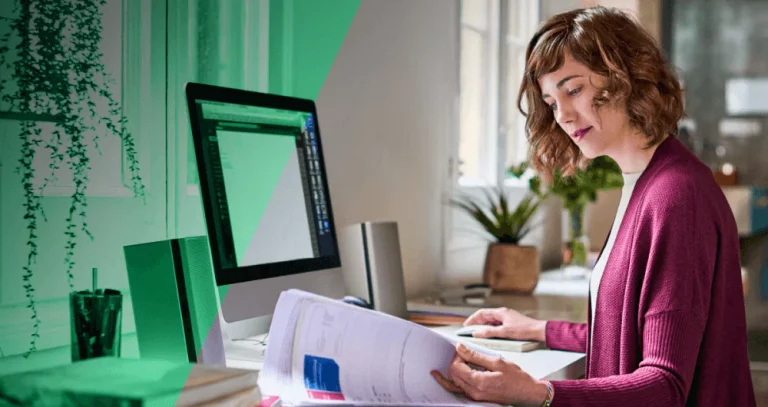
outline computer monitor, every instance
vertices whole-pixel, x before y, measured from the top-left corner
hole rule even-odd
[[[211,251],[211,258],[217,286],[227,286],[227,294],[222,300],[222,316],[229,325],[271,314],[280,291],[290,288],[303,288],[325,295],[343,296],[342,280],[338,271],[340,260],[315,104],[309,100],[193,83],[187,83],[186,90],[202,199]],[[259,327],[241,324],[229,329],[230,337],[248,336],[259,332]]]

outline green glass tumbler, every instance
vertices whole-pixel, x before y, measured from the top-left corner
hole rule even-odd
[[[107,289],[103,290],[70,292],[71,342],[72,361],[105,356],[119,357],[121,348],[122,294],[116,290]]]

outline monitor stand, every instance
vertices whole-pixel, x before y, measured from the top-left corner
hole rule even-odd
[[[224,299],[219,301],[222,320],[222,329],[227,365],[250,369],[260,369],[264,358],[263,345],[259,343],[268,332],[272,321],[272,315],[281,292],[294,288],[311,292],[331,298],[342,298],[345,294],[345,288],[340,269],[328,269],[310,272],[233,284],[229,285]]]

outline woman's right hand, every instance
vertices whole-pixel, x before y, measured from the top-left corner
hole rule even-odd
[[[473,325],[488,325],[490,327],[474,332],[473,336],[479,338],[490,338],[495,337],[516,340],[532,340],[541,342],[545,342],[546,337],[545,333],[546,321],[538,320],[524,315],[517,311],[501,307],[503,308],[485,309],[478,310],[464,321],[464,326]]]

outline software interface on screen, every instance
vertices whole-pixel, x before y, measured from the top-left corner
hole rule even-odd
[[[312,113],[197,100],[204,154],[208,168],[212,170],[209,176],[209,190],[213,196],[217,232],[220,236],[218,248],[223,269],[329,256],[334,253],[334,244],[323,185],[314,117]]]

